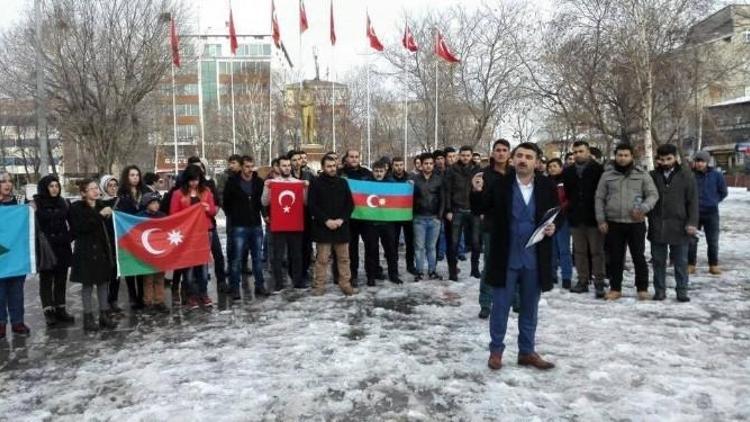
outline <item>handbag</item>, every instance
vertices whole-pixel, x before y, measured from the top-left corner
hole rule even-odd
[[[53,249],[46,236],[42,231],[37,229],[36,234],[36,248],[37,272],[53,270],[57,264],[57,259]]]

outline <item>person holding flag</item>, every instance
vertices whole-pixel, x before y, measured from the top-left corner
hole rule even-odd
[[[382,245],[386,259],[388,270],[388,277],[391,282],[395,284],[403,284],[403,281],[399,278],[398,265],[398,256],[397,243],[395,229],[395,223],[390,221],[372,221],[373,230],[370,232],[371,238],[365,242],[374,245],[376,260],[379,264],[379,258],[378,241]],[[373,166],[372,170],[374,181],[384,183],[396,183],[393,179],[387,176],[386,164],[382,161],[378,161]],[[375,280],[368,277],[368,286],[375,287]],[[368,197],[367,202],[369,206],[373,201]],[[385,205],[377,204],[379,207]]]
[[[217,214],[217,208],[212,194],[205,181],[202,171],[198,166],[188,165],[182,175],[182,183],[179,189],[174,191],[170,202],[170,215],[175,214],[196,204],[200,204],[204,209],[206,217],[209,221],[209,229],[206,233],[206,241],[210,246],[210,231],[213,227],[212,218]],[[191,309],[202,307],[209,310],[213,304],[207,293],[208,273],[208,265],[204,264],[187,269],[183,275],[185,279],[183,284],[187,287],[188,295],[187,305]]]
[[[5,338],[6,334],[6,324],[10,315],[11,330],[16,335],[26,336],[30,334],[30,329],[24,324],[24,286],[26,274],[16,274],[0,277],[0,339]],[[19,206],[18,202],[14,194],[13,183],[10,174],[4,171],[0,171],[0,207]],[[0,236],[0,263],[3,258],[15,258],[13,254],[13,243],[20,239],[6,239],[5,236]],[[0,269],[0,275],[8,271],[8,267]],[[9,224],[8,220],[4,219],[4,224]],[[27,268],[31,273],[30,264]],[[6,234],[0,230],[0,234]],[[16,233],[7,233],[13,235]]]
[[[100,187],[95,179],[85,179],[79,185],[81,200],[72,204],[70,210],[70,217],[71,233],[75,241],[70,278],[72,282],[82,284],[81,290],[83,310],[83,327],[85,331],[96,331],[100,328],[114,329],[117,325],[111,318],[108,297],[108,288],[112,275],[112,270],[115,264],[112,258],[114,254],[111,249],[111,244],[106,225],[107,219],[111,218],[113,211],[111,207],[103,205],[100,201]],[[95,319],[92,298],[96,286],[99,312],[98,325]]]
[[[368,280],[374,279],[377,266],[377,248],[373,248],[366,240],[372,238],[371,232],[373,228],[370,222],[359,220],[354,220],[349,225],[349,229],[347,230],[350,234],[349,245],[349,259],[350,265],[351,283],[353,287],[357,287],[358,282],[359,256],[359,242],[360,236],[365,244],[365,251],[364,255],[366,276]],[[343,160],[345,165],[339,170],[339,174],[346,179],[371,181],[373,179],[372,172],[365,167],[361,166],[360,155],[359,151],[353,149],[347,151]]]
[[[277,178],[265,180],[261,200],[262,207],[269,207],[267,221],[270,225],[271,239],[271,265],[274,282],[274,291],[282,290],[286,282],[286,276],[283,266],[284,261],[288,263],[294,288],[302,289],[306,287],[303,277],[303,266],[304,206],[307,202],[307,193],[308,181],[300,181],[292,176],[291,160],[283,155],[278,160],[280,174]]]

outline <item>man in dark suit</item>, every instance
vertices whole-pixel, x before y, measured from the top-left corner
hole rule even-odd
[[[552,240],[555,228],[553,223],[544,228],[544,238],[539,242],[529,247],[525,247],[536,228],[543,223],[546,212],[558,205],[555,183],[543,176],[535,174],[534,170],[541,154],[537,146],[532,143],[521,143],[511,153],[513,169],[485,189],[482,176],[477,174],[472,180],[471,202],[474,214],[483,214],[491,220],[490,247],[490,257],[485,280],[493,289],[493,300],[490,318],[490,355],[488,366],[495,371],[502,367],[502,358],[509,311],[516,291],[520,292],[521,307],[519,317],[518,364],[544,370],[554,368],[553,364],[542,359],[535,351],[535,335],[537,323],[538,302],[541,292],[552,290]]]

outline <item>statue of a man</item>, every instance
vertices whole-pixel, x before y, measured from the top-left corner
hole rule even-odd
[[[302,140],[307,144],[315,144],[317,137],[315,111],[315,106],[312,93],[307,89],[303,89],[300,95],[300,99],[299,103],[301,107],[302,127]]]

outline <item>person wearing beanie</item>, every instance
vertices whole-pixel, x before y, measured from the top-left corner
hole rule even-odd
[[[728,195],[727,185],[722,174],[709,165],[712,156],[706,151],[698,151],[693,158],[693,173],[696,182],[699,198],[699,219],[697,228],[704,231],[707,244],[707,251],[710,275],[721,275],[721,270],[719,266],[719,234],[720,230],[719,205]],[[688,259],[688,274],[694,274],[696,270],[698,237],[693,237],[689,246]]]

